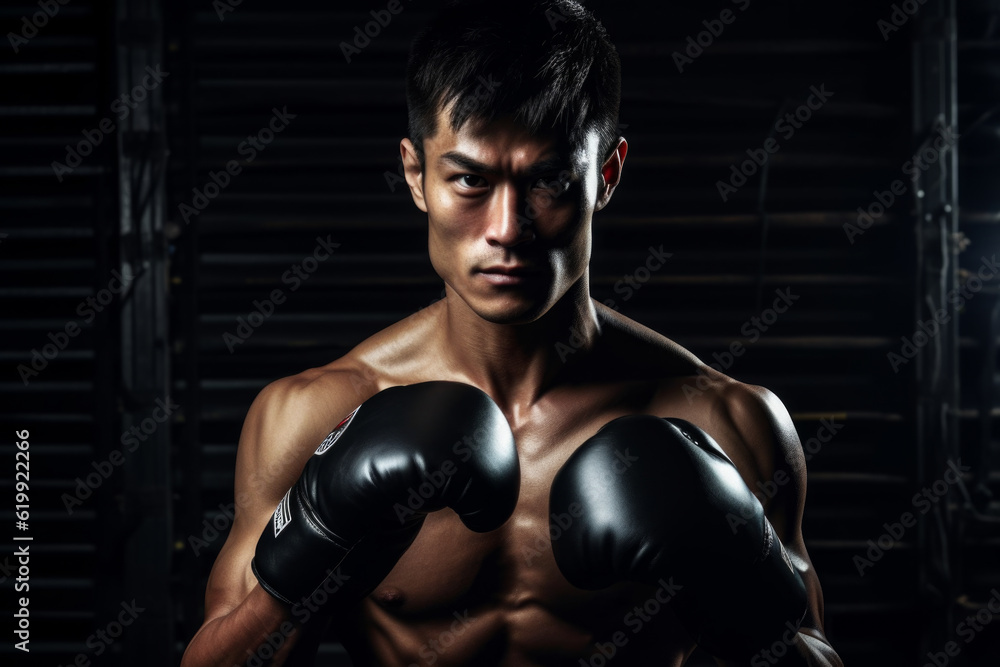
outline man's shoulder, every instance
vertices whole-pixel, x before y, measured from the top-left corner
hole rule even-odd
[[[599,359],[618,373],[638,379],[668,382],[676,378],[696,376],[702,368],[708,368],[691,352],[675,341],[627,316],[594,300],[602,341]]]
[[[349,359],[339,359],[333,363],[278,379],[266,385],[250,405],[242,428],[237,456],[235,492],[241,505],[255,512],[266,512],[294,482],[309,456],[342,419],[377,390],[371,377],[366,377],[364,369]]]
[[[698,425],[714,437],[743,471],[751,474],[769,476],[779,467],[804,470],[801,445],[789,412],[776,394],[766,387],[740,381],[705,363],[682,345],[618,312],[602,307],[599,313],[602,326],[609,335],[611,355],[620,366],[623,377],[628,375],[651,384],[653,391],[649,412],[665,417],[680,417]]]
[[[379,390],[392,386],[420,381],[427,373],[427,369],[440,367],[434,355],[441,352],[434,342],[438,340],[442,312],[446,305],[442,298],[402,319],[392,323],[356,344],[340,361],[347,365],[353,373],[379,386]]]
[[[658,379],[664,389],[682,397],[690,404],[701,403],[705,408],[726,410],[742,423],[757,422],[783,411],[784,407],[775,394],[765,387],[742,382],[701,361],[696,355],[679,343],[656,331],[618,312],[601,305],[599,311],[602,328],[608,333],[609,347],[619,360],[627,360],[645,368],[654,378]]]
[[[287,409],[331,412],[343,411],[347,405],[351,409],[387,387],[410,382],[406,370],[417,364],[427,350],[427,343],[435,326],[434,321],[441,302],[435,302],[407,317],[390,324],[359,342],[340,358],[323,366],[309,369],[271,382],[259,393],[258,400],[273,412],[280,412]]]
[[[766,387],[759,385],[744,383],[728,377],[725,382],[720,382],[717,389],[721,411],[740,434],[748,447],[760,449],[759,454],[773,455],[775,447],[784,451],[793,439],[797,442],[797,435],[790,415],[786,407],[776,394]]]
[[[330,426],[381,389],[379,375],[354,355],[348,354],[328,364],[274,380],[262,388],[249,408],[245,424],[259,430],[273,430],[286,433],[301,432],[309,438]]]
[[[791,416],[784,404],[774,392],[761,385],[741,382],[707,366],[697,377],[686,379],[682,391],[698,395],[693,400],[683,399],[690,407],[688,420],[700,426],[715,438],[737,466],[749,486],[756,492],[758,482],[779,479],[793,487],[804,483],[805,464],[801,444]]]

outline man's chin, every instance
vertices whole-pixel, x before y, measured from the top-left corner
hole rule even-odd
[[[512,325],[529,323],[539,318],[547,311],[546,302],[542,300],[524,298],[518,299],[492,299],[478,300],[470,305],[475,313],[483,319],[492,323]]]

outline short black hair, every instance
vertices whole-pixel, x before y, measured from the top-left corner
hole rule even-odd
[[[437,111],[455,101],[450,115],[451,127],[456,131],[471,119],[487,123],[507,115],[533,133],[563,126],[567,140],[578,145],[592,128],[599,132],[602,158],[606,158],[617,143],[620,99],[620,59],[602,24],[575,0],[453,0],[414,40],[408,61],[406,90],[410,138],[423,165],[423,139],[435,135]]]

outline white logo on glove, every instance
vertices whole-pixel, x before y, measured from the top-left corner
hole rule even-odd
[[[316,455],[321,455],[328,451],[339,438],[349,425],[360,408],[360,404],[329,434],[319,446],[314,453]]]
[[[291,518],[290,507],[290,497],[291,487],[278,505],[273,516],[274,532],[275,538],[289,523]]]

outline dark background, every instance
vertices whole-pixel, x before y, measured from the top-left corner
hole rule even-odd
[[[31,662],[68,665],[81,652],[96,665],[174,665],[202,621],[205,580],[228,530],[236,447],[243,418],[258,390],[271,381],[336,359],[367,336],[440,298],[443,286],[426,258],[426,222],[397,178],[399,140],[406,132],[404,73],[408,44],[437,3],[403,0],[404,9],[348,64],[339,47],[386,2],[245,1],[221,14],[210,2],[70,0],[15,52],[8,33],[20,34],[40,5],[8,1],[0,11],[0,231],[0,453],[1,662],[27,665],[30,657],[14,650],[14,534],[30,534]],[[847,665],[922,665],[952,640],[962,649],[947,665],[996,665],[1000,647],[994,624],[965,641],[960,624],[1000,588],[997,418],[997,281],[987,281],[941,331],[895,372],[887,359],[935,308],[1000,246],[1000,121],[992,112],[1000,99],[1000,2],[927,0],[886,40],[876,23],[894,12],[890,2],[805,3],[752,0],[745,12],[729,1],[652,3],[589,1],[618,47],[623,69],[622,131],[631,144],[623,181],[611,206],[595,217],[592,294],[709,360],[739,339],[748,350],[723,371],[773,390],[789,408],[803,443],[819,434],[824,418],[842,426],[828,443],[813,442],[803,534],[824,589],[827,634]],[[729,201],[722,202],[715,183],[766,141],[778,115],[793,111],[821,84],[835,94],[776,153]],[[275,106],[297,117],[189,222],[178,209],[234,158],[244,137],[265,127]],[[14,530],[14,434],[31,431],[30,532]],[[902,165],[933,140],[938,116],[963,138],[914,184]],[[681,74],[671,56],[727,7],[738,16]],[[959,459],[973,469],[924,515],[911,498]],[[860,576],[854,560],[908,510],[921,518]],[[801,298],[754,343],[740,329],[787,287]],[[328,235],[341,246],[294,292],[281,277]],[[907,190],[852,244],[844,230],[898,178]],[[223,339],[277,287],[288,299],[230,351]],[[112,104],[157,64],[170,74],[121,121]],[[139,275],[90,322],[77,309],[126,267]],[[60,181],[53,168],[107,117],[116,127]],[[660,245],[674,256],[630,295],[614,287]],[[129,452],[120,438],[168,398],[180,406]],[[110,647],[93,639],[133,598],[144,610]],[[70,322],[82,327],[59,351],[41,352]],[[95,471],[96,491],[67,510],[67,501]],[[326,645],[316,664],[348,664],[338,646]],[[38,375],[21,380],[34,350],[46,360]],[[115,449],[125,462],[107,468]]]

